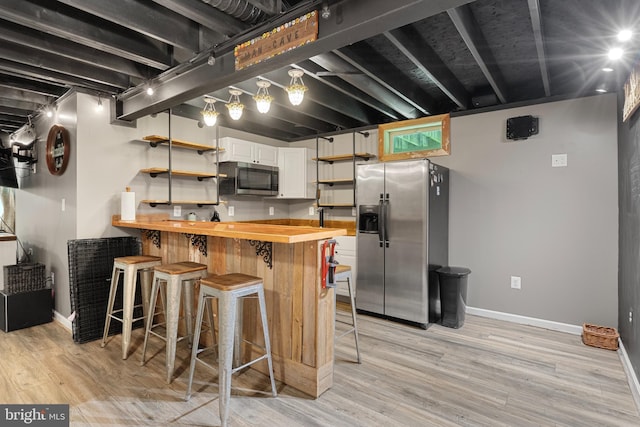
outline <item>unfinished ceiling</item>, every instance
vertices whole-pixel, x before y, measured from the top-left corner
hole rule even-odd
[[[132,120],[171,108],[174,113],[199,120],[205,94],[216,99],[220,125],[287,141],[293,141],[344,130],[450,112],[467,111],[497,105],[595,94],[597,89],[612,91],[619,89],[632,64],[638,60],[639,35],[627,42],[623,59],[611,65],[606,51],[618,42],[614,36],[622,27],[640,31],[640,2],[633,0],[342,0],[110,0],[3,0],[0,4],[0,131],[12,133],[72,89],[115,99],[117,119]],[[234,69],[233,47],[313,10],[320,14],[318,40],[238,71]],[[308,91],[301,106],[292,107],[283,88],[290,83],[288,69],[301,68]],[[273,103],[268,114],[259,113],[251,96],[257,92],[257,78],[269,81]],[[244,114],[238,122],[229,118],[223,104],[229,100],[229,87],[243,91]],[[150,83],[156,91],[151,97],[143,91]],[[613,72],[601,71],[608,64]]]

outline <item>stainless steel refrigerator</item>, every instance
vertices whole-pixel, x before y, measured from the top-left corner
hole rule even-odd
[[[449,172],[447,168],[437,165],[426,159],[357,165],[356,188],[358,214],[357,233],[357,275],[356,308],[360,311],[413,323],[423,328],[437,320],[438,297],[436,268],[448,265],[448,236]]]

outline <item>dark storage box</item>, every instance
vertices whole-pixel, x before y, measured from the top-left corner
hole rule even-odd
[[[0,291],[0,327],[4,332],[8,332],[50,322],[52,321],[52,306],[53,302],[52,298],[51,289],[42,289],[40,290],[9,294]]]
[[[38,290],[46,288],[45,265],[37,263],[23,263],[21,264],[4,266],[3,270],[5,287],[3,293],[10,294]]]

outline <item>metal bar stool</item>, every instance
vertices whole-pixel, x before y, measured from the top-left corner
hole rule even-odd
[[[339,335],[336,334],[335,341],[348,334],[353,332],[354,336],[357,358],[357,363],[361,364],[361,358],[359,348],[359,342],[356,317],[355,298],[352,285],[353,281],[352,276],[351,267],[347,265],[337,264],[335,267],[334,282],[346,281],[348,289],[350,301],[352,322],[350,323],[338,320],[336,315],[335,321],[351,326],[350,328]],[[334,317],[337,308],[334,307]],[[335,306],[335,292],[334,294],[334,304]]]
[[[185,401],[191,397],[191,390],[196,360],[213,369],[213,367],[197,357],[200,352],[205,350],[198,350],[198,343],[205,303],[212,298],[218,298],[219,337],[218,344],[219,400],[221,425],[226,426],[229,413],[229,408],[232,374],[266,358],[267,360],[273,398],[277,396],[273,370],[265,301],[263,282],[261,278],[239,273],[232,273],[218,276],[211,275],[200,281],[200,288],[198,308],[196,320],[195,338],[192,350],[188,383]],[[265,344],[264,348],[265,354],[241,366],[233,367],[234,333],[237,319],[238,299],[257,293],[258,298]]]
[[[145,334],[142,354],[141,365],[145,365],[145,357],[148,340],[150,333],[166,342],[166,355],[167,383],[171,383],[175,366],[176,345],[178,341],[178,327],[181,295],[184,291],[183,306],[187,335],[190,345],[193,337],[193,318],[192,313],[193,301],[193,289],[195,281],[207,275],[207,265],[187,261],[175,263],[158,265],[154,269],[153,283],[151,291],[150,306],[146,323]],[[164,311],[165,323],[154,323],[154,317],[161,313],[156,313],[157,294],[161,291],[161,283],[166,283],[165,313]],[[157,334],[153,329],[161,326],[165,326],[165,335]]]
[[[132,325],[136,320],[144,319],[144,315],[148,310],[149,292],[151,280],[150,279],[152,269],[162,263],[161,257],[151,256],[128,256],[114,258],[114,262],[104,329],[101,347],[105,346],[112,318],[122,323],[122,359],[128,358],[128,351],[131,339]],[[139,305],[134,306],[135,293],[137,281],[137,273],[140,272],[142,300],[143,316],[135,319],[133,317],[134,308],[139,307]],[[118,310],[114,310],[114,305],[120,274],[124,274],[123,285],[123,308]]]

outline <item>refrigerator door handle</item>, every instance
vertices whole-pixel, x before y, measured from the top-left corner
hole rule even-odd
[[[378,226],[378,234],[380,246],[381,248],[385,239],[385,227],[386,221],[383,201],[382,198],[379,202],[379,206],[380,222]]]
[[[385,246],[389,248],[389,235],[387,227],[387,220],[389,212],[388,213],[389,208],[389,204],[388,195],[387,197],[383,203],[382,209],[381,209],[383,213],[383,221],[382,225],[383,233],[383,239],[385,242]]]

